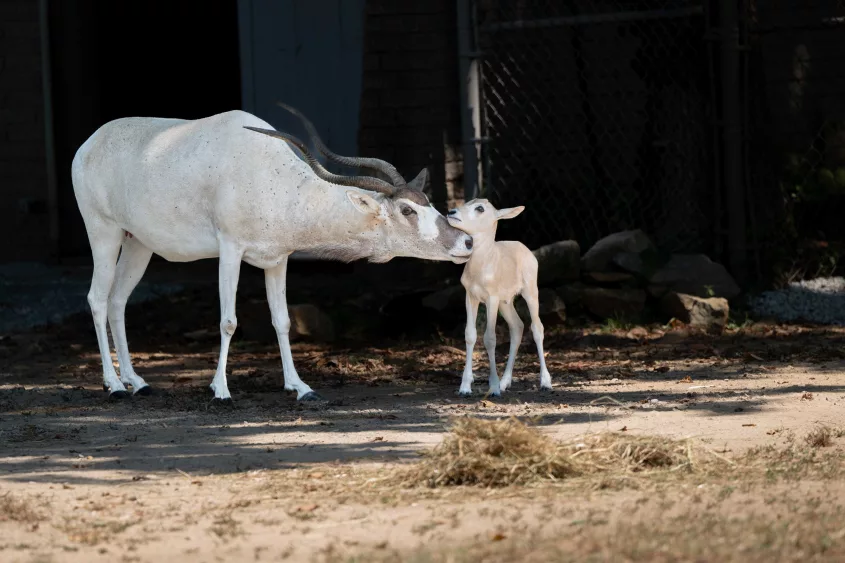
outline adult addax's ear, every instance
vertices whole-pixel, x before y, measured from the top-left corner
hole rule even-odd
[[[374,198],[366,194],[350,190],[345,193],[349,200],[360,213],[376,215],[380,213],[380,205]]]
[[[419,191],[425,191],[428,184],[428,172],[427,168],[423,168],[420,172],[412,181],[407,184],[409,188]]]
[[[498,210],[497,209],[496,216],[498,220],[511,219],[519,215],[525,208],[524,206],[519,206],[517,207],[509,208]]]

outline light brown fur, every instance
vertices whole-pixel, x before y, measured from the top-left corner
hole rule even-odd
[[[463,395],[471,395],[472,371],[472,355],[476,340],[476,317],[478,305],[483,302],[487,311],[487,325],[484,338],[490,364],[489,394],[497,396],[510,386],[516,353],[522,338],[524,326],[514,307],[513,300],[518,295],[522,295],[526,302],[531,316],[531,330],[538,349],[541,372],[541,389],[551,389],[550,375],[546,367],[543,351],[544,328],[539,318],[539,305],[537,281],[538,263],[532,252],[522,243],[515,241],[495,241],[495,234],[499,220],[515,218],[525,207],[520,207],[498,210],[485,199],[477,199],[466,203],[462,206],[449,212],[448,220],[451,225],[473,236],[473,252],[464,269],[461,281],[466,291],[467,322],[465,335],[467,354],[466,364],[459,393]],[[497,376],[495,356],[496,335],[495,328],[498,312],[502,313],[510,328],[510,351],[508,361],[501,382]]]

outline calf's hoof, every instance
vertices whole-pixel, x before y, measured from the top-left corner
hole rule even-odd
[[[149,396],[153,393],[152,389],[149,385],[145,385],[134,392],[135,395],[144,396]]]
[[[233,407],[234,405],[232,398],[220,398],[214,397],[211,402],[213,406],[229,407]]]
[[[456,394],[461,397],[467,398],[472,396],[472,391],[461,391],[459,390]]]
[[[127,399],[132,395],[128,391],[122,390],[111,392],[109,394],[109,399],[114,401],[118,401]]]
[[[320,395],[313,391],[310,391],[298,399],[299,402],[307,402],[322,401],[324,400]]]

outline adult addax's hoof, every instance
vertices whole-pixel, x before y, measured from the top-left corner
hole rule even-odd
[[[144,396],[149,396],[153,393],[152,389],[149,385],[145,385],[134,392],[135,395]]]
[[[497,392],[489,391],[488,392],[485,398],[500,398],[501,396],[501,391],[495,391]]]
[[[110,389],[107,385],[103,384],[103,391],[108,393]]]
[[[117,391],[109,393],[109,399],[117,401],[127,399],[131,397],[131,395],[128,391],[122,390]]]
[[[324,400],[320,395],[313,391],[307,393],[297,400],[300,402],[307,402],[320,401]]]
[[[472,391],[460,391],[460,390],[456,392],[457,395],[461,397],[467,398],[472,396]]]
[[[216,397],[211,400],[212,405],[224,407],[233,407],[234,405],[232,398],[218,398]]]
[[[551,393],[553,392],[553,388],[551,386],[545,387],[547,386],[541,386],[539,390],[540,393],[547,393],[545,394]]]

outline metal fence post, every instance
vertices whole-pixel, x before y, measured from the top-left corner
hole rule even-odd
[[[740,78],[739,29],[738,0],[722,0],[720,17],[722,29],[721,66],[723,125],[722,137],[723,145],[723,176],[728,225],[728,255],[730,267],[734,276],[741,285],[748,280],[747,259],[745,195],[744,175],[742,168],[742,128]]]
[[[457,16],[460,101],[462,146],[463,150],[463,174],[464,196],[467,201],[473,199],[478,194],[478,149],[476,142],[478,135],[474,122],[473,114],[479,110],[476,106],[478,102],[477,87],[478,85],[476,55],[474,51],[474,35],[472,25],[472,0],[458,0],[456,4]]]

